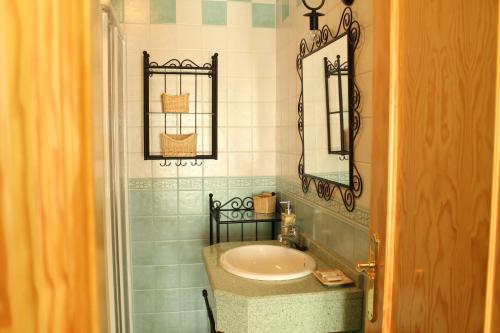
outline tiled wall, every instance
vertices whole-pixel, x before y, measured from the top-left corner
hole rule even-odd
[[[277,60],[277,161],[278,191],[282,193],[282,197],[294,201],[297,213],[297,219],[303,233],[321,244],[346,265],[353,266],[356,261],[365,260],[367,252],[369,219],[371,143],[372,124],[371,120],[372,108],[371,91],[372,69],[372,1],[354,1],[352,8],[355,18],[361,24],[361,37],[355,59],[356,71],[356,80],[361,93],[361,104],[360,111],[362,123],[355,145],[355,161],[363,180],[363,194],[356,202],[356,210],[351,213],[346,211],[337,191],[333,201],[326,202],[318,197],[312,184],[309,194],[302,192],[297,170],[302,148],[297,128],[297,104],[301,86],[296,67],[296,61],[300,40],[309,37],[308,19],[302,16],[307,12],[301,0],[278,0],[277,5]],[[336,32],[344,6],[340,0],[327,1],[321,11],[327,15],[320,17],[320,26],[328,24],[332,32]]]
[[[197,177],[193,178],[138,178],[129,180],[130,217],[133,278],[134,327],[136,332],[209,332],[207,317],[200,291],[209,286],[201,255],[201,248],[208,245],[209,230],[208,226],[208,194],[213,193],[217,199],[226,200],[231,197],[276,190],[275,177],[214,177],[206,178]]]
[[[127,95],[129,193],[132,263],[134,327],[136,333],[163,332],[208,332],[207,317],[200,291],[209,286],[201,259],[201,247],[208,245],[208,193],[213,192],[217,199],[224,200],[234,196],[247,196],[264,191],[275,191],[276,187],[276,60],[275,19],[276,7],[274,1],[156,0],[125,0],[123,5],[125,34],[127,38]],[[142,50],[150,52],[152,61],[164,62],[171,58],[188,58],[198,63],[206,63],[214,52],[219,52],[219,160],[205,160],[202,166],[193,166],[189,163],[184,167],[161,167],[159,161],[143,161],[142,88]]]

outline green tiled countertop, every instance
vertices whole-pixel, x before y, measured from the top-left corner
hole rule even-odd
[[[215,299],[215,306],[217,330],[226,333],[306,332],[311,333],[319,333],[349,331],[361,329],[362,313],[363,291],[355,286],[333,287],[323,286],[312,274],[303,278],[286,281],[259,281],[242,278],[227,272],[219,265],[219,258],[225,251],[238,246],[257,243],[278,245],[277,241],[263,241],[261,242],[243,242],[221,243],[203,248],[203,255],[206,268]],[[308,252],[315,260],[319,269],[329,268],[326,264],[312,253]]]

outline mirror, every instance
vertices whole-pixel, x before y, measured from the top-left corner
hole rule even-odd
[[[299,175],[302,180],[303,191],[307,192],[311,182],[315,185],[318,195],[326,200],[330,200],[337,188],[348,211],[354,210],[356,198],[360,196],[362,191],[361,178],[354,162],[354,143],[361,123],[358,109],[360,100],[360,95],[354,80],[355,65],[354,60],[355,50],[359,40],[360,29],[358,21],[352,21],[352,10],[348,7],[344,10],[336,35],[332,34],[328,26],[324,26],[319,36],[309,46],[305,38],[301,41],[299,54],[297,58],[297,68],[302,84],[302,91],[299,101],[299,128],[303,151],[299,164]]]
[[[318,51],[307,56],[302,60],[303,82],[304,130],[304,145],[305,173],[317,177],[330,180],[349,186],[351,181],[349,152],[347,148],[349,140],[349,127],[348,68],[348,44],[346,34]],[[338,59],[342,62],[343,68],[339,68]],[[335,59],[333,64],[330,59]]]

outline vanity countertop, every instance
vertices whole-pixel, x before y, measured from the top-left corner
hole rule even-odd
[[[239,242],[221,243],[203,248],[204,261],[215,300],[215,306],[217,329],[225,333],[238,332],[307,332],[335,332],[356,330],[361,328],[363,294],[362,290],[353,285],[333,287],[327,287],[323,285],[311,274],[302,278],[285,281],[261,281],[242,278],[225,271],[219,264],[219,258],[225,251],[239,246],[259,243],[263,244],[278,245],[278,241],[262,241],[258,242]],[[311,252],[307,251],[309,255],[315,259],[318,269],[331,268]]]

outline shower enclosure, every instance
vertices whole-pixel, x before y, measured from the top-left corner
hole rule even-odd
[[[96,216],[97,224],[101,223],[104,234],[98,235],[103,241],[101,252],[102,264],[106,269],[105,285],[99,289],[106,292],[99,296],[108,305],[100,312],[107,317],[106,332],[119,333],[132,332],[130,309],[130,303],[131,297],[129,260],[130,252],[128,245],[127,182],[126,145],[126,113],[124,100],[125,42],[118,22],[109,7],[103,6],[101,11],[100,38],[100,63],[95,62],[94,75],[101,77],[99,84],[101,88],[99,94],[100,106],[95,106],[94,117],[94,143],[96,210]]]

